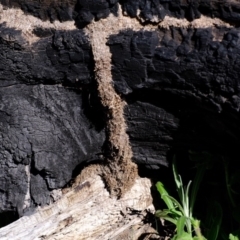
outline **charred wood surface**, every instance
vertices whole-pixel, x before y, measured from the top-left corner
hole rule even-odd
[[[71,185],[73,180],[85,166],[92,163],[96,164],[96,170],[88,182],[96,181],[102,186],[94,189],[99,192],[109,190],[112,196],[97,203],[103,207],[118,195],[117,203],[135,188],[138,167],[143,175],[150,169],[150,175],[161,167],[168,166],[170,157],[177,151],[205,151],[230,158],[236,156],[240,142],[239,112],[240,96],[239,72],[240,52],[240,32],[238,28],[240,6],[238,1],[212,1],[120,0],[37,1],[25,0],[0,0],[0,7],[0,200],[0,215],[8,217],[0,223],[1,227],[22,216],[31,215],[36,209],[50,204],[49,209],[54,208],[55,202],[66,197],[61,189]],[[67,214],[62,227],[60,218],[50,212],[49,220],[61,224],[52,232],[48,232],[49,240],[57,232],[65,231],[82,214],[78,211],[74,217]],[[81,198],[81,205],[71,205],[72,209],[77,206],[82,210],[87,202],[95,203],[94,193],[88,197],[85,192]],[[10,233],[11,226],[22,227],[23,222],[19,221],[0,231],[3,237]],[[88,184],[81,182],[80,186],[71,196],[75,199],[84,187],[91,189]],[[141,207],[141,211],[151,204],[144,198]],[[130,199],[141,202],[143,192]],[[105,221],[102,231],[109,231],[109,225]],[[34,239],[40,239],[39,232],[34,232]],[[43,218],[37,224],[40,232],[43,221]],[[121,209],[112,207],[111,211],[118,211],[117,218]],[[107,219],[112,220],[108,211]],[[60,233],[58,240],[64,238]],[[124,231],[130,229],[128,224]],[[145,191],[143,187],[138,190]]]
[[[0,40],[0,107],[0,151],[1,161],[0,165],[1,171],[1,211],[17,211],[20,216],[30,208],[39,205],[50,204],[52,190],[64,187],[74,176],[74,172],[82,162],[98,160],[105,138],[104,127],[98,107],[99,103],[96,94],[96,88],[93,83],[93,59],[90,44],[82,31],[53,31],[47,29],[41,39],[30,46],[19,31],[2,26]]]
[[[110,38],[108,42],[112,53],[112,70],[114,85],[117,91],[128,103],[124,113],[129,127],[127,131],[130,137],[136,162],[154,167],[160,164],[166,164],[166,157],[171,147],[178,149],[183,148],[187,149],[213,151],[220,154],[230,153],[234,154],[240,142],[238,125],[239,117],[239,100],[240,92],[238,64],[240,60],[239,56],[240,50],[238,42],[239,30],[226,28],[184,29],[173,27],[167,30],[157,30],[152,32],[144,31],[135,32],[130,30],[124,31]]]

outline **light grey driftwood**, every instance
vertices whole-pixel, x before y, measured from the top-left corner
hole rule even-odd
[[[25,216],[0,230],[0,240],[33,240],[42,239],[57,240],[61,239],[68,240],[97,239],[101,240],[108,239],[136,239],[145,232],[153,232],[149,226],[142,223],[144,215],[144,210],[149,209],[153,210],[150,188],[151,184],[149,180],[145,178],[138,178],[131,190],[124,195],[122,199],[117,199],[110,196],[101,179],[98,175],[94,175],[81,182],[62,196],[61,198],[49,206],[39,208],[32,216]],[[143,214],[133,215],[129,215],[131,209],[140,210]]]

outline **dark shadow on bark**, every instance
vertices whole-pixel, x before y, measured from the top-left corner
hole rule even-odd
[[[9,211],[1,212],[0,215],[0,228],[1,228],[19,219],[19,217],[17,211],[16,211],[12,210],[14,211]]]

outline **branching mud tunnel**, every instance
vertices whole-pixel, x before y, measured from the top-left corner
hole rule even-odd
[[[18,221],[0,229],[0,239],[64,239],[102,239],[127,239],[131,234],[133,239],[150,236],[157,238],[156,231],[143,221],[148,212],[154,213],[154,208],[161,208],[161,201],[154,188],[154,182],[161,180],[175,196],[175,189],[171,168],[173,156],[176,156],[179,172],[186,183],[193,178],[198,168],[205,165],[205,170],[196,205],[196,216],[204,221],[206,203],[220,204],[223,209],[223,230],[230,233],[238,228],[239,177],[238,150],[240,142],[239,108],[240,100],[239,64],[240,60],[240,31],[238,27],[240,16],[240,4],[236,1],[186,1],[141,0],[51,1],[0,1],[0,210],[2,227],[21,217]],[[31,231],[31,223],[35,223],[36,229]],[[207,232],[207,223],[202,230]]]

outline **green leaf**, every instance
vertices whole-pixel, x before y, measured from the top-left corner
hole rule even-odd
[[[190,212],[189,203],[189,191],[191,183],[191,181],[189,181],[189,182],[186,189],[185,194],[185,198],[183,203],[182,203],[184,210],[185,208],[185,213],[187,217],[191,218],[192,216],[192,212]]]
[[[163,219],[172,223],[175,225],[177,225],[177,221],[175,216],[171,217],[170,214],[172,214],[172,211],[165,209],[163,211],[159,210],[156,211],[155,216],[159,218]]]
[[[172,167],[173,170],[174,180],[177,187],[177,191],[180,199],[180,202],[183,204],[185,198],[184,195],[184,191],[183,182],[181,176],[178,174],[176,162],[176,156],[174,156]]]
[[[190,198],[190,211],[191,215],[193,213],[193,209],[195,204],[196,198],[199,188],[201,182],[206,170],[205,166],[202,166],[198,168],[195,178],[193,181],[193,182]]]
[[[170,210],[166,209],[162,210],[157,210],[155,214],[156,217],[163,218],[167,216],[172,215],[171,217],[173,217],[175,219],[180,218],[178,217],[180,216],[176,215],[175,211]]]
[[[176,156],[173,157],[173,162],[172,167],[173,169],[174,179],[178,190],[179,189],[182,187],[182,183],[181,179],[178,174],[176,164]]]
[[[156,187],[161,196],[161,198],[162,198],[169,209],[173,209],[174,207],[174,205],[170,198],[168,197],[169,195],[165,188],[164,189],[164,185],[160,182],[157,182],[156,185]]]
[[[202,234],[201,232],[200,225],[200,221],[196,219],[192,219],[192,221],[191,222],[194,228],[195,234],[197,235],[197,239],[200,240],[205,240],[205,239]]]
[[[172,167],[173,170],[174,180],[177,187],[177,190],[181,203],[185,202],[184,201],[184,191],[182,179],[180,175],[178,173],[176,163],[176,156],[174,156]]]
[[[229,240],[239,240],[239,238],[238,237],[231,234],[229,236]]]
[[[177,235],[177,236],[176,240],[192,240],[192,238],[191,234],[187,233],[188,232],[184,232],[180,235]]]
[[[180,216],[184,215],[184,210],[182,206],[176,199],[171,196],[167,195],[169,196],[167,196],[172,202],[173,203],[175,204],[177,208],[179,208],[180,211],[174,210],[175,213]]]
[[[176,223],[177,227],[177,235],[179,236],[183,234],[185,225],[186,223],[186,217],[185,216],[181,216],[177,221],[177,225]]]

